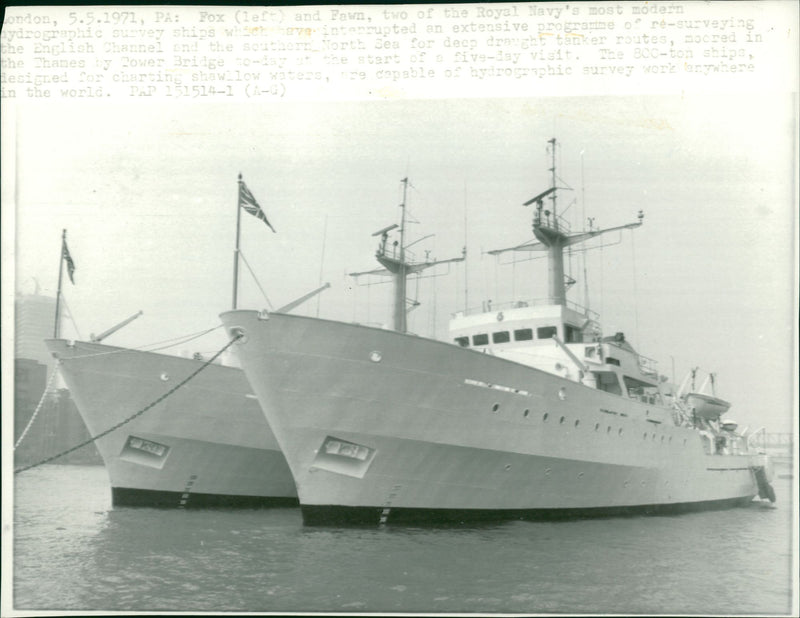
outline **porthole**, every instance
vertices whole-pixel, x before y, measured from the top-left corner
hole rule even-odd
[[[662,434],[661,439],[661,443],[665,443],[664,442],[665,437]]]
[[[578,425],[579,427],[580,421],[578,418],[577,420],[575,420],[574,425],[577,429]]]
[[[505,466],[505,470],[507,471],[511,469],[511,464],[506,464]]]
[[[598,431],[600,426],[599,422],[598,424],[597,422],[595,425],[595,431]]]
[[[549,467],[545,469],[545,474],[546,476],[550,476],[552,471]]]
[[[685,437],[683,440],[683,445],[686,445],[687,440]]]
[[[643,439],[645,440],[647,439],[647,435],[646,431],[643,435]]]
[[[561,400],[566,400],[567,396],[566,393],[566,389],[562,387],[562,388],[559,389],[558,395]]]
[[[543,417],[543,421],[547,421],[548,417],[549,417],[549,413],[544,413]]]
[[[654,442],[656,438],[656,434],[652,434],[652,439]]]
[[[523,413],[524,418],[525,417],[528,417],[530,411],[529,409],[525,409]]]
[[[492,411],[493,413],[497,413],[499,409],[499,403],[495,403],[492,407]]]
[[[619,436],[621,436],[623,432],[623,428],[619,428],[618,433]]]
[[[564,423],[565,419],[565,418],[566,417],[562,416],[561,415],[559,423],[562,424]]]
[[[166,373],[162,373],[160,376],[160,380],[165,382],[169,380],[170,378],[170,376]]]
[[[610,433],[611,431],[611,426],[608,426],[607,429],[607,433]]]
[[[670,436],[668,440],[669,443],[673,442],[672,441],[672,436]]]
[[[584,476],[584,472],[580,472],[579,474],[578,472],[578,478],[582,478]]]

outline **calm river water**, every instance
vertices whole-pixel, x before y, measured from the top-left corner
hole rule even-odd
[[[18,610],[181,611],[475,613],[786,614],[791,612],[792,480],[775,478],[777,505],[755,502],[747,508],[667,517],[640,517],[562,522],[514,522],[466,528],[400,528],[368,529],[304,528],[298,508],[250,511],[111,508],[109,483],[103,466],[46,465],[15,476],[13,607]]]

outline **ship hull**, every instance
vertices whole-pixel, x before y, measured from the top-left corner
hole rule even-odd
[[[148,410],[95,442],[109,476],[113,505],[186,508],[209,507],[253,507],[296,506],[298,502],[295,485],[286,461],[241,370],[212,363],[189,382]],[[68,344],[62,340],[48,340],[48,348],[61,361],[60,370],[90,434],[98,435],[151,404],[202,365],[202,361],[83,342]]]
[[[708,510],[721,510],[745,506],[752,501],[752,496],[740,498],[695,502],[628,506],[556,509],[551,508],[529,509],[468,509],[390,508],[387,513],[385,507],[359,507],[328,505],[300,505],[304,524],[311,526],[369,526],[399,524],[450,525],[487,523],[511,520],[540,521],[565,521],[581,519],[663,515],[668,516]]]
[[[516,363],[445,343],[384,330],[297,316],[237,311],[221,315],[230,334],[243,333],[243,339],[234,346],[293,473],[306,525],[602,516],[728,507],[747,503],[758,493],[749,455],[719,456],[705,454],[699,435],[689,428],[674,426],[667,410],[607,393]]]

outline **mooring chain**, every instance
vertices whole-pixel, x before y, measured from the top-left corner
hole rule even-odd
[[[168,391],[142,409],[104,431],[72,447],[38,462],[19,468],[14,471],[15,474],[37,467],[61,457],[101,438],[138,417],[164,400],[192,379],[207,367],[235,342],[243,336],[241,334],[237,334],[222,348],[212,357],[206,361],[196,370]]]
[[[36,407],[35,410],[13,448],[16,450],[25,437],[33,424],[39,413],[46,398],[57,373],[60,362],[58,360],[54,366],[39,402]]]

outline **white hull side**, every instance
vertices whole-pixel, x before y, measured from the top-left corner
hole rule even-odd
[[[748,456],[711,456],[704,453],[700,437],[693,430],[673,426],[665,410],[606,393],[512,362],[448,344],[393,332],[277,313],[260,320],[255,312],[237,311],[221,316],[227,328],[242,328],[247,340],[234,346],[293,472],[303,508],[323,506],[449,510],[608,510],[641,506],[746,501],[758,494]],[[335,463],[342,458],[321,457],[319,451],[328,436],[370,449],[369,461],[354,467]]]
[[[221,505],[238,506],[296,504],[296,488],[286,461],[241,370],[212,363],[188,383],[148,411],[95,442],[108,472],[115,504],[190,506]],[[201,366],[201,361],[83,342],[68,346],[64,340],[46,341],[50,350],[62,360],[60,370],[91,435],[97,435],[147,406]]]

